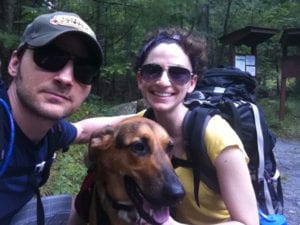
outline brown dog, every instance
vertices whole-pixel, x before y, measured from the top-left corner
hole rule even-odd
[[[182,186],[173,170],[168,154],[172,149],[172,143],[166,131],[159,125],[153,121],[142,117],[136,116],[122,121],[115,126],[106,128],[95,133],[91,139],[89,147],[89,159],[95,164],[95,175],[96,183],[91,204],[89,218],[90,224],[111,224],[115,225],[144,224],[161,224],[169,218],[169,207],[174,205],[180,201],[184,195],[184,191]]]

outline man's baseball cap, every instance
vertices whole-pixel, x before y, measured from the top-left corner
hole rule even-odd
[[[56,12],[47,14],[43,14],[37,17],[29,24],[27,26],[21,38],[21,42],[18,47],[18,49],[27,44],[33,47],[40,47],[45,45],[61,35],[67,33],[77,33],[80,37],[84,39],[90,48],[90,51],[94,52],[94,57],[96,57],[96,61],[101,65],[103,60],[103,52],[99,42],[98,41],[95,34],[88,24],[81,19],[78,14],[67,12],[58,11]]]

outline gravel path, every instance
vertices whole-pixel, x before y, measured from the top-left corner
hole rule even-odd
[[[288,140],[278,139],[275,148],[275,156],[277,160],[278,167],[280,171],[281,175],[283,189],[284,199],[284,213],[287,219],[289,225],[300,225],[300,141],[294,141]]]

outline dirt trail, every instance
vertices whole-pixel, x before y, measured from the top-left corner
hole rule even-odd
[[[285,207],[284,213],[287,219],[289,225],[300,225],[300,141],[295,141],[279,139],[278,140],[275,147],[275,155],[281,175],[283,189],[284,199],[284,209]]]

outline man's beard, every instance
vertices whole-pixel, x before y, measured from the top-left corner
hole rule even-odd
[[[28,86],[24,88],[23,81],[24,80],[19,68],[17,75],[15,79],[16,85],[16,93],[20,103],[22,106],[24,108],[30,112],[34,115],[41,118],[41,119],[45,119],[49,121],[53,121],[54,122],[60,119],[68,116],[72,114],[73,112],[71,109],[70,112],[64,112],[64,115],[57,115],[52,113],[45,109],[41,106],[40,102],[34,101],[32,97],[33,94],[28,90]]]

